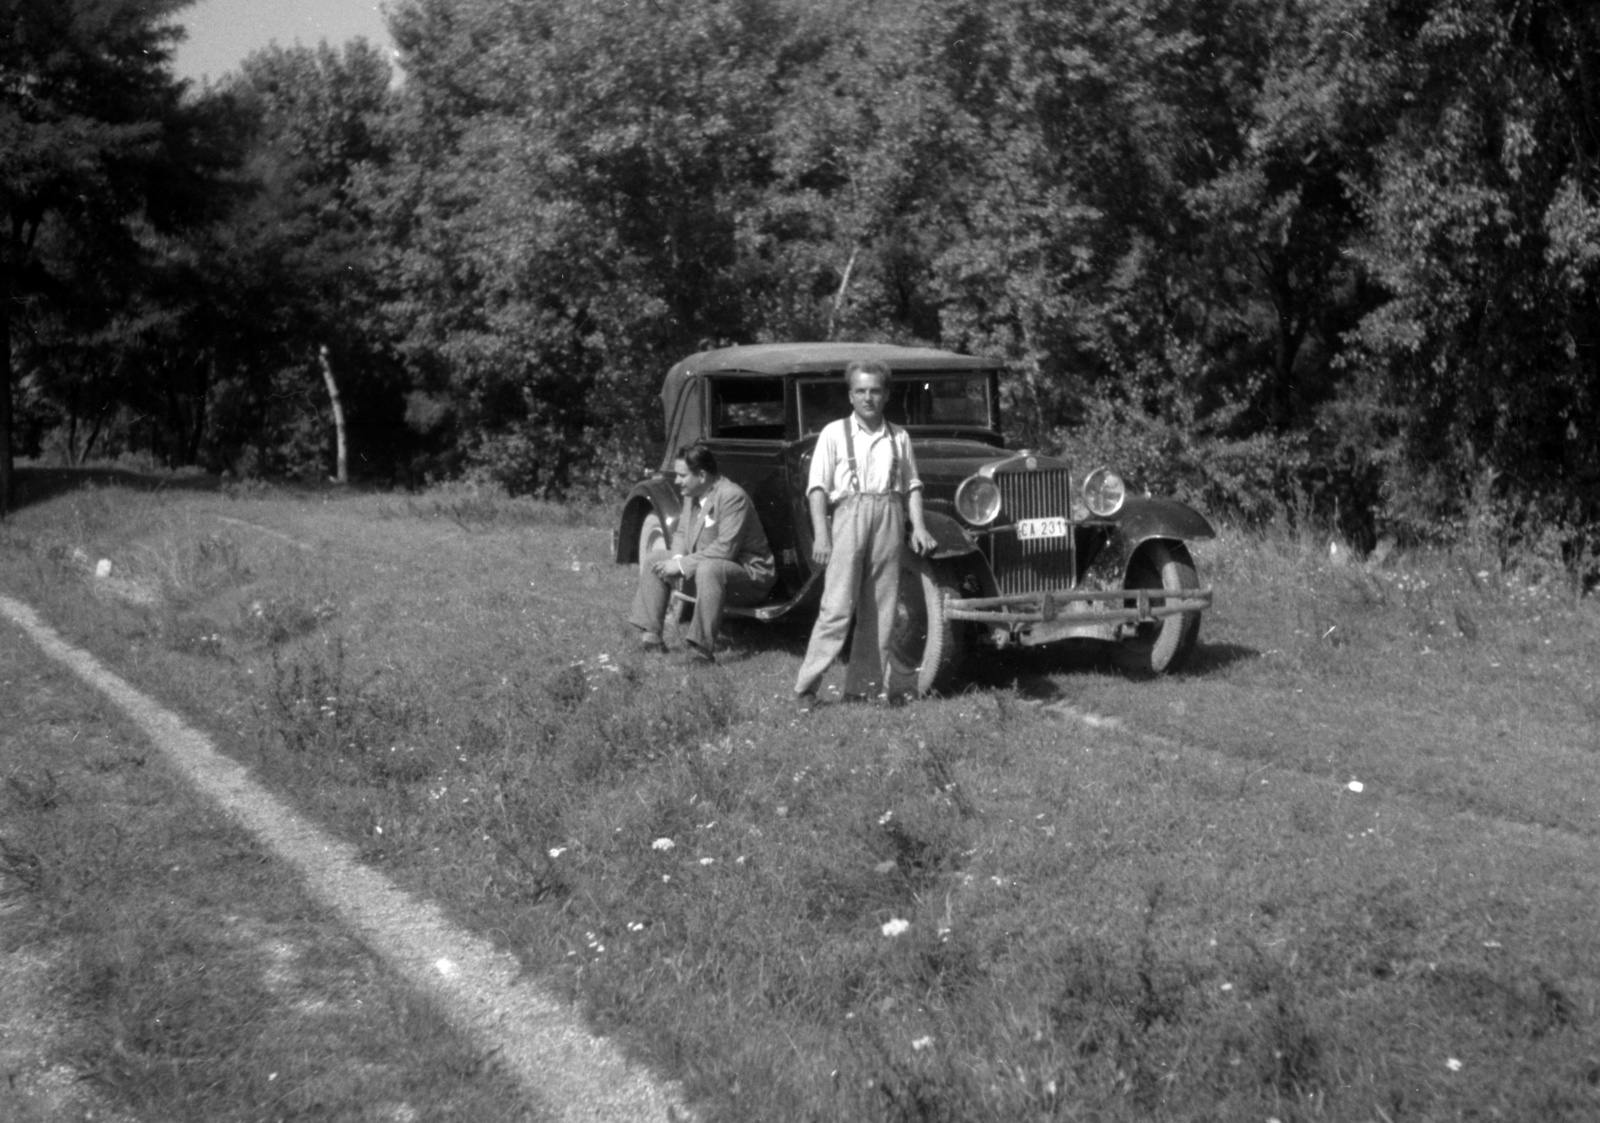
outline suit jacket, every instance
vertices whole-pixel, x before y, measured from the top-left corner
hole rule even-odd
[[[775,577],[774,558],[753,504],[744,490],[724,477],[718,476],[709,491],[696,503],[691,502],[681,518],[673,540],[672,553],[679,556],[685,575],[691,578],[700,559],[730,560],[741,566],[751,579],[759,583],[771,583]]]

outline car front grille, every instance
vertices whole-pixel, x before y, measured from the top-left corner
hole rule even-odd
[[[1070,532],[1066,538],[1020,541],[1013,532],[1003,530],[992,537],[993,550],[992,565],[1001,595],[1067,590],[1073,588],[1072,538]],[[994,476],[1002,497],[1002,519],[1010,524],[1022,519],[1053,517],[1071,518],[1071,473],[1064,468],[1032,471],[1001,471]]]

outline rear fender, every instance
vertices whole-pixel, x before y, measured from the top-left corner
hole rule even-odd
[[[614,549],[615,561],[620,564],[636,564],[638,560],[639,535],[646,516],[653,513],[659,517],[669,541],[675,532],[682,505],[681,498],[672,482],[664,476],[656,475],[636,484],[626,498],[618,528]]]

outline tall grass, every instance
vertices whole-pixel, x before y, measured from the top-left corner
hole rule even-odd
[[[390,870],[513,950],[637,1053],[683,1079],[710,1119],[1299,1119],[1590,1118],[1600,1111],[1600,1059],[1593,1047],[1600,955],[1600,758],[1590,664],[1600,613],[1555,576],[1507,559],[1444,554],[1357,559],[1306,533],[1228,534],[1198,550],[1203,577],[1218,588],[1193,674],[1135,683],[1077,648],[984,660],[969,692],[895,711],[832,704],[801,720],[788,705],[799,635],[740,629],[720,667],[697,672],[632,653],[620,621],[634,578],[609,563],[609,527],[561,510],[475,499],[296,501],[265,497],[228,504],[228,516],[293,537],[299,546],[238,526],[230,580],[178,590],[186,615],[216,623],[214,648],[163,642],[159,611],[80,595],[85,577],[51,559],[91,530],[59,502],[21,515],[1,543],[19,591],[216,731],[227,745]],[[81,548],[184,556],[221,499],[129,500]],[[257,602],[297,627],[252,626]]]

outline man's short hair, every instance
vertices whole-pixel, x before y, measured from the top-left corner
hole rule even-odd
[[[697,442],[680,447],[677,453],[677,458],[683,460],[690,473],[700,473],[717,474],[718,470],[715,456],[711,449],[703,443]]]
[[[867,374],[879,377],[886,388],[891,384],[893,375],[890,368],[884,361],[875,359],[857,359],[849,362],[845,368],[844,376],[847,386],[853,386],[853,377],[858,374]]]

